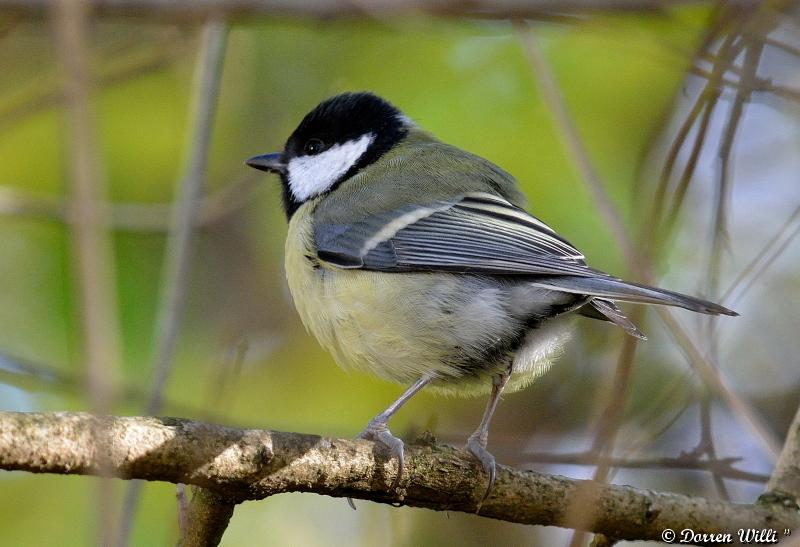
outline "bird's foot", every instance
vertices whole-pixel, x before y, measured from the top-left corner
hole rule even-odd
[[[496,464],[494,456],[486,450],[487,441],[486,437],[480,434],[480,432],[476,432],[468,438],[465,448],[470,453],[481,463],[488,478],[488,484],[485,492],[477,508],[476,513],[479,512],[484,502],[490,494],[494,485],[496,474]]]
[[[357,439],[365,439],[380,443],[387,447],[390,451],[391,457],[397,460],[398,467],[396,476],[389,490],[394,491],[398,487],[403,475],[404,467],[404,444],[402,440],[392,434],[387,426],[386,422],[380,421],[372,420],[364,430],[358,435]]]
[[[404,464],[404,444],[402,440],[392,434],[388,428],[386,422],[373,420],[368,425],[356,438],[380,443],[389,448],[391,456],[397,460],[398,468],[396,476],[389,490],[395,492],[403,476]],[[352,498],[348,497],[347,500],[351,508],[355,510],[356,508]]]

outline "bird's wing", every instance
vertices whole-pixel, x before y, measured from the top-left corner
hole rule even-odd
[[[390,211],[373,214],[347,225],[322,224],[315,227],[315,240],[319,258],[339,267],[393,272],[438,271],[481,273],[501,275],[522,274],[592,276],[605,275],[586,266],[582,253],[542,222],[500,196],[475,191],[451,200],[438,201],[425,205],[409,205]]]

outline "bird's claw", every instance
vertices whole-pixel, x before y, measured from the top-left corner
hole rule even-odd
[[[403,476],[404,468],[404,444],[402,440],[392,434],[384,422],[370,422],[366,429],[359,434],[357,438],[369,440],[380,443],[387,447],[390,451],[391,456],[397,460],[398,464],[397,473],[389,491],[395,491],[399,485]]]
[[[392,434],[385,422],[381,422],[371,421],[368,426],[355,438],[367,440],[382,444],[390,450],[391,457],[395,458],[398,463],[398,469],[394,480],[390,488],[391,492],[395,492],[403,476],[404,464],[404,445],[403,441]],[[347,501],[350,507],[355,510],[356,508],[352,498],[348,497]]]
[[[488,484],[485,492],[479,504],[476,512],[479,512],[483,503],[489,496],[494,486],[496,474],[496,464],[494,456],[486,450],[486,440],[481,438],[478,434],[473,434],[468,439],[465,448],[470,453],[481,463],[488,478]]]

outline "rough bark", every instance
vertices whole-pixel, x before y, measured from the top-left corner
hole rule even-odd
[[[387,454],[370,442],[333,439],[312,435],[230,427],[175,418],[96,416],[84,413],[30,413],[0,412],[0,469],[47,473],[96,475],[108,470],[116,477],[184,483],[202,487],[229,506],[286,492],[311,492],[330,496],[359,498],[382,503],[399,503],[432,509],[474,513],[487,484],[479,464],[461,450],[426,442],[407,446],[407,467],[398,493],[387,491],[396,473],[396,462],[387,460]],[[799,527],[800,515],[795,508],[779,504],[740,504],[614,485],[605,485],[500,466],[494,490],[479,511],[482,516],[518,523],[563,526],[569,509],[578,492],[590,489],[596,496],[596,518],[588,530],[619,539],[660,539],[663,530],[691,528],[696,533],[730,533],[742,528],[785,530]],[[225,508],[211,517],[224,518]]]
[[[235,508],[236,502],[220,496],[209,490],[194,486],[194,494],[186,518],[187,525],[181,529],[181,535],[178,542],[178,547],[212,547],[219,544]]]
[[[800,409],[798,409],[791,424],[782,450],[767,487],[768,492],[783,499],[783,503],[796,506],[800,498]]]

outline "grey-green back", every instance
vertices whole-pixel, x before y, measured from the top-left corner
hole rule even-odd
[[[413,130],[407,139],[384,157],[347,181],[321,201],[314,213],[315,241],[320,257],[341,267],[388,271],[448,271],[499,274],[546,274],[597,275],[585,265],[581,253],[547,226],[520,208],[525,201],[512,176],[487,160],[443,143],[418,130]]]

